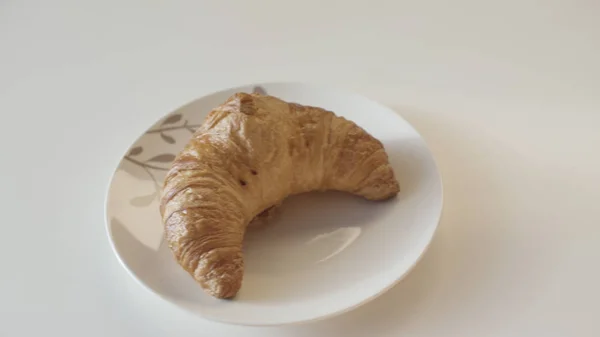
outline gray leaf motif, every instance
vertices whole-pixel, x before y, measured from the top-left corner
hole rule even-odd
[[[165,134],[161,132],[160,135],[161,137],[166,143],[173,144],[176,142],[174,138]]]
[[[143,152],[143,148],[141,146],[137,146],[137,147],[132,148],[129,153],[130,156],[133,156],[141,154]]]
[[[157,194],[155,193],[154,193],[150,195],[142,196],[134,197],[134,198],[130,200],[130,204],[135,207],[145,207],[150,205],[155,198]]]
[[[155,162],[168,163],[172,162],[175,158],[175,155],[166,153],[165,154],[161,154],[151,158],[146,161],[149,162]]]
[[[163,121],[161,125],[173,124],[181,120],[182,116],[181,114],[175,114],[171,116],[170,116],[166,119]]]

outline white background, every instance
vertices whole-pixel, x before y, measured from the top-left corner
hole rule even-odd
[[[597,0],[415,1],[254,0],[250,1],[35,1],[1,0],[0,5],[0,148],[2,176],[0,254],[0,336],[347,336],[600,336],[600,4]],[[178,310],[140,287],[118,263],[108,244],[103,221],[105,189],[118,160],[133,140],[160,116],[210,91],[241,84],[264,81],[306,81],[354,90],[394,108],[424,135],[439,163],[445,185],[445,208],[440,227],[428,253],[406,280],[375,301],[343,316],[313,324],[280,328],[243,328],[211,323]]]

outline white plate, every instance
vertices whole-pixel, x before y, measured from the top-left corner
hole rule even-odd
[[[272,83],[228,89],[205,96],[169,114],[138,138],[121,161],[110,183],[106,205],[107,228],[114,250],[125,268],[143,285],[166,300],[208,319],[235,324],[256,325],[275,325],[302,322],[328,317],[357,307],[383,293],[407,274],[427,248],[437,227],[442,207],[442,183],[432,156],[421,136],[394,111],[361,96],[306,84]],[[158,188],[171,161],[210,110],[238,91],[251,92],[257,88],[288,101],[326,108],[355,122],[383,142],[401,186],[401,192],[396,198],[386,202],[371,202],[341,193],[316,193],[297,196],[285,201],[274,221],[262,229],[247,233],[245,244],[245,275],[241,290],[235,300],[218,300],[206,295],[190,276],[178,266],[164,241],[158,203]]]

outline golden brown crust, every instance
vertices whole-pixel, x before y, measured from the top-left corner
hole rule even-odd
[[[354,123],[323,109],[285,102],[272,96],[238,93],[212,111],[183,150],[179,153],[165,179],[160,207],[168,243],[178,262],[210,294],[219,298],[229,298],[235,296],[241,286],[243,275],[242,242],[246,226],[258,216],[258,220],[270,212],[263,213],[290,195],[317,190],[337,190],[351,193],[373,200],[387,199],[399,193],[399,187],[382,144]]]

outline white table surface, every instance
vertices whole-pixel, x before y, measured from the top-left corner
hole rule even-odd
[[[34,1],[0,0],[0,111],[2,119],[0,172],[4,182],[0,202],[3,218],[0,239],[0,336],[545,336],[600,336],[600,19],[600,4],[597,0],[417,1],[283,1],[279,0],[225,1]],[[256,81],[305,81],[353,89],[394,108],[420,131],[436,155],[445,185],[445,208],[440,227],[428,253],[406,280],[378,299],[348,314],[317,323],[281,328],[246,328],[211,323],[182,311],[144,290],[123,270],[110,248],[104,226],[104,199],[108,181],[122,153],[143,130],[168,111],[212,90]]]

